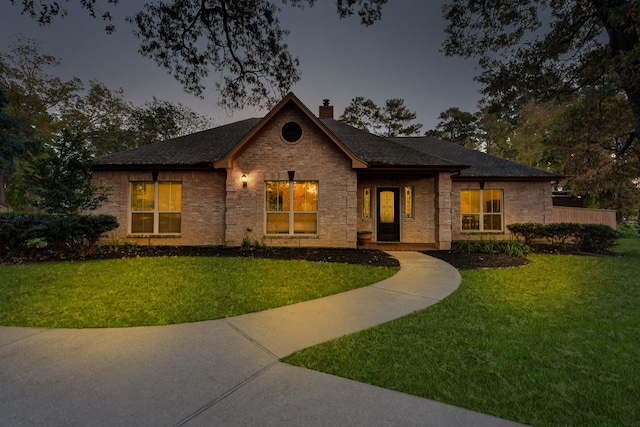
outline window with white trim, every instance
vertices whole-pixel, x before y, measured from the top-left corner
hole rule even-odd
[[[181,214],[182,182],[153,182],[137,181],[130,183],[130,229],[132,234],[181,234]]]
[[[462,231],[478,231],[482,232],[499,231],[503,231],[503,190],[489,189],[491,190],[461,190],[460,197],[460,206],[462,221]]]
[[[266,234],[271,235],[316,235],[318,227],[318,217],[317,213],[318,199],[318,181],[265,181],[265,188]]]

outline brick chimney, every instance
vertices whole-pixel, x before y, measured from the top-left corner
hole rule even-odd
[[[323,103],[324,104],[319,107],[319,118],[322,119],[324,118],[333,119],[333,117],[334,111],[333,106],[329,105],[331,100],[327,99],[323,99]]]

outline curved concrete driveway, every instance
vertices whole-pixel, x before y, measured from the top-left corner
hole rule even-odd
[[[434,304],[455,290],[461,281],[457,270],[443,262],[416,252],[391,252],[401,263],[401,270],[391,278],[368,287],[316,300],[234,318],[178,325],[113,329],[49,330],[0,327],[0,424],[10,426],[210,426],[297,425],[318,426],[339,425],[506,426],[515,424],[500,419],[428,400],[280,363],[278,359],[300,349],[394,319]]]

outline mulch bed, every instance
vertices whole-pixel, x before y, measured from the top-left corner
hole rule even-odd
[[[383,251],[375,250],[348,249],[338,248],[310,248],[288,247],[270,247],[266,249],[246,249],[235,247],[168,246],[159,247],[138,246],[132,247],[97,250],[83,259],[109,259],[126,257],[175,256],[239,257],[261,258],[291,260],[304,260],[320,262],[331,262],[381,266],[399,268],[399,262]]]
[[[525,257],[503,254],[494,254],[471,252],[432,251],[424,251],[425,254],[442,260],[450,264],[459,269],[501,268],[504,267],[518,267],[526,265],[531,262]]]
[[[270,247],[266,249],[245,249],[237,247],[165,246],[124,246],[116,248],[99,248],[88,254],[74,259],[111,259],[137,257],[165,257],[188,256],[227,257],[241,257],[312,261],[345,263],[399,268],[399,262],[383,251],[371,249],[319,248],[279,247]],[[501,254],[494,254],[440,251],[425,251],[424,254],[441,259],[459,269],[467,269],[509,267],[521,266],[530,263],[526,258]],[[0,259],[0,264],[14,264],[28,262],[37,262],[52,261],[56,259],[44,255],[29,259],[22,258]]]
[[[158,247],[139,246],[131,248],[113,249],[97,251],[86,258],[94,259],[117,258],[137,256],[203,256],[244,257],[325,262],[334,262],[399,268],[399,262],[384,251],[367,249],[282,247],[270,247],[266,249],[250,249],[222,247],[170,246]],[[440,251],[424,251],[425,254],[441,259],[459,269],[467,269],[509,267],[521,266],[529,263],[527,258],[502,254],[494,254]]]

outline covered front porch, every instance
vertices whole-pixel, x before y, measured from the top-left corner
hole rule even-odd
[[[397,170],[392,174],[388,171],[358,171],[358,200],[357,247],[387,250],[422,250],[449,249],[451,245],[452,204],[451,197],[452,184],[450,171]]]

